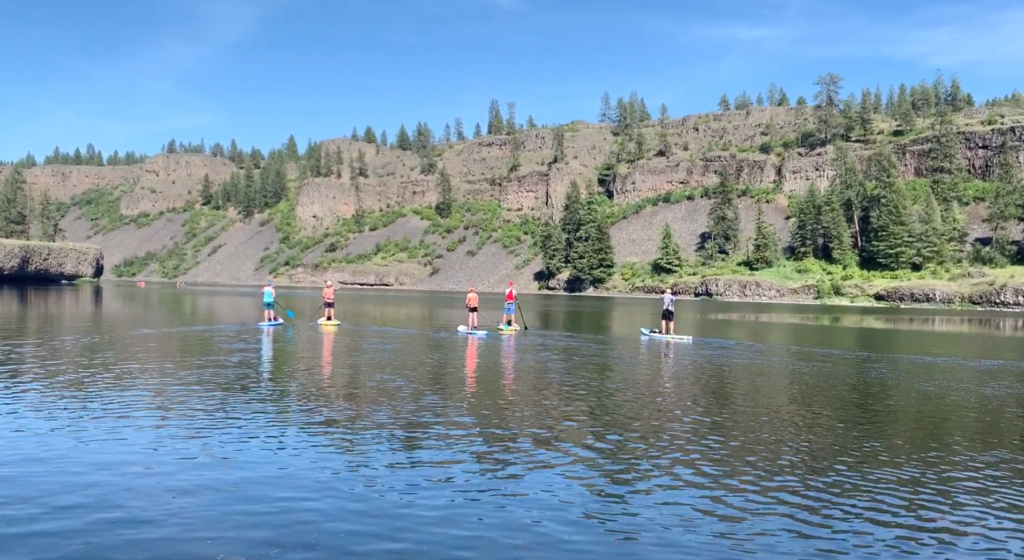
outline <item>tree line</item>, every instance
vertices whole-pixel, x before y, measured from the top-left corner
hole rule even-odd
[[[22,165],[15,165],[7,171],[0,185],[0,239],[30,240],[34,238],[41,241],[53,242],[62,240],[64,233],[59,223],[64,214],[46,191],[34,198],[29,189]]]

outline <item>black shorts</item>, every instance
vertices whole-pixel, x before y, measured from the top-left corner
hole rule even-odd
[[[326,302],[325,300],[324,304],[324,308],[327,309],[334,309],[335,307],[335,302]]]
[[[478,307],[474,306],[468,308],[469,313],[478,313],[479,310]]]
[[[674,321],[674,311],[667,309],[663,309],[661,316],[661,320],[666,321],[670,321],[670,322]]]

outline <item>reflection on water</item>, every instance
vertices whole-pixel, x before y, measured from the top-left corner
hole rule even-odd
[[[854,557],[1024,558],[1024,345],[999,333],[890,330],[767,321],[761,307],[696,301],[677,304],[677,322],[698,337],[691,345],[640,337],[636,329],[651,320],[651,302],[612,298],[530,298],[531,331],[481,338],[457,335],[452,328],[463,320],[460,295],[364,291],[340,295],[346,323],[330,329],[302,323],[266,330],[252,326],[253,295],[226,290],[103,287],[102,309],[92,288],[0,289],[0,449],[0,541],[4,558],[454,558],[591,560],[595,558],[797,558]],[[281,291],[279,298],[294,309],[305,293]],[[810,315],[782,306],[776,316]]]
[[[703,318],[742,321],[759,321],[773,323],[794,323],[827,326],[853,327],[887,329],[897,328],[904,329],[967,333],[976,332],[985,332],[1014,336],[1024,333],[1024,316],[1006,314],[996,317],[975,317],[959,315],[944,316],[940,315],[910,315],[910,313],[923,313],[919,310],[900,311],[896,314],[875,315],[863,314],[854,314],[832,315],[824,313],[820,314],[756,313],[712,313],[703,315]],[[933,313],[949,313],[945,310],[934,310]]]

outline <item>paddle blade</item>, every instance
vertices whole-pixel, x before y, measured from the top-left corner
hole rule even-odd
[[[295,317],[295,315],[293,311],[289,310],[286,309],[285,311],[287,316],[292,319],[296,318]]]

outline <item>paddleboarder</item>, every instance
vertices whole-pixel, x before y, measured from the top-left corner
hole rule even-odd
[[[515,323],[515,314],[517,294],[514,288],[513,281],[508,281],[508,287],[505,292],[505,300],[502,323],[504,325],[508,328],[519,328]]]
[[[667,334],[674,335],[674,302],[676,298],[672,293],[671,288],[666,288],[665,292],[662,294],[661,298],[663,306],[661,316],[661,330],[653,332],[666,334],[666,323],[668,323],[669,330]]]
[[[322,291],[324,314],[324,321],[335,321],[335,289],[333,286],[332,281],[327,280]]]
[[[469,330],[476,330],[478,326],[479,297],[474,288],[470,287],[467,295],[465,304],[468,314],[468,324]]]
[[[277,320],[274,312],[276,292],[272,281],[268,281],[268,284],[262,289],[263,300],[264,322],[269,322]]]

